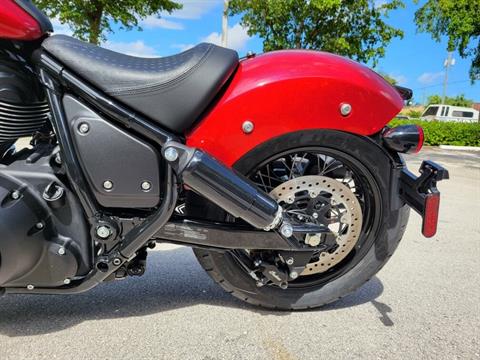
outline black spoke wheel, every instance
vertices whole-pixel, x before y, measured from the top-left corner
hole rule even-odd
[[[361,206],[363,219],[361,232],[355,246],[340,263],[326,271],[306,275],[289,282],[289,289],[311,286],[318,286],[331,281],[334,277],[339,276],[357,263],[363,257],[365,249],[369,247],[367,240],[373,241],[371,237],[365,236],[378,226],[381,216],[381,195],[378,187],[372,175],[363,165],[350,156],[338,150],[317,146],[292,149],[268,158],[247,174],[248,177],[267,193],[294,178],[302,178],[309,175],[317,175],[332,178],[347,186],[352,192]],[[322,196],[312,200],[307,194],[291,204],[283,204],[285,209],[313,222],[322,223],[322,219],[312,219],[314,201],[321,201]],[[316,252],[311,261],[319,259],[323,252]],[[236,221],[236,220],[227,215],[227,221]],[[331,219],[333,210],[330,209],[328,218]],[[328,248],[325,253],[329,253]]]
[[[264,306],[289,309],[321,306],[350,292],[361,285],[378,271],[392,254],[403,234],[409,211],[405,206],[393,211],[390,206],[389,183],[391,161],[383,151],[367,139],[336,131],[311,131],[289,134],[254,149],[235,164],[236,169],[247,176],[263,190],[268,193],[293,179],[312,176],[328,177],[346,186],[359,205],[362,215],[361,231],[348,253],[342,255],[341,261],[323,264],[321,256],[333,254],[336,244],[324,244],[333,247],[331,254],[328,250],[313,252],[311,263],[322,265],[320,270],[311,266],[311,271],[289,282],[287,290],[271,284],[258,288],[255,281],[237,261],[240,256],[259,256],[245,248],[222,254],[198,249],[194,251],[202,265],[213,278],[234,295],[246,301]],[[330,195],[327,191],[314,198],[300,195],[281,205],[294,216],[312,221],[314,210],[319,222],[339,223],[338,231],[342,232],[341,214],[333,207],[326,209]],[[204,213],[210,220],[237,221],[216,206],[194,197],[190,202],[201,201]],[[263,258],[269,254],[260,254]]]

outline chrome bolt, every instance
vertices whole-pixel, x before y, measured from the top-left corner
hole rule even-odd
[[[62,256],[66,254],[66,249],[64,247],[60,247],[57,252],[58,254]]]
[[[312,215],[314,219],[317,219],[319,217],[318,213],[314,212]]]
[[[286,264],[290,266],[294,264],[294,259],[291,257],[286,260]]]
[[[81,134],[85,134],[89,132],[89,125],[86,123],[81,123],[78,128],[78,129]]]
[[[99,238],[104,239],[108,238],[111,234],[111,231],[109,227],[102,225],[103,226],[99,226],[96,230],[96,233]]]
[[[247,134],[251,133],[254,129],[254,124],[250,121],[246,120],[248,121],[243,122],[242,127],[243,132]]]
[[[292,197],[289,197],[287,200],[287,203],[291,204],[295,202],[293,201],[296,200]]]
[[[280,230],[281,234],[285,237],[288,238],[292,236],[293,234],[293,228],[291,224],[289,223],[285,223],[281,226]]]
[[[66,285],[67,285],[71,283],[71,280],[68,278],[67,278],[62,282]]]
[[[103,188],[106,190],[111,190],[113,187],[113,182],[109,180],[107,180],[103,182]]]
[[[317,197],[317,193],[313,191],[312,190],[309,194],[311,198],[313,198]]]
[[[291,271],[293,272],[290,272],[290,276],[293,280],[294,279],[298,278],[299,274],[295,271]]]
[[[114,258],[113,261],[113,265],[115,266],[119,266],[122,262],[120,258]]]
[[[151,188],[151,183],[147,181],[143,181],[141,185],[142,190],[145,191],[149,191]]]
[[[262,263],[262,261],[258,259],[254,261],[254,265],[255,267],[259,267]]]
[[[31,291],[32,289],[33,291],[35,287],[34,286],[34,285],[29,284],[28,286],[27,284],[27,289]]]
[[[14,200],[18,200],[20,197],[20,192],[15,190],[15,192],[14,190],[11,194],[11,198]]]
[[[40,230],[44,228],[44,224],[41,222],[40,222],[36,224],[35,227],[35,228]]]
[[[164,152],[164,156],[167,161],[172,162],[177,160],[179,156],[178,152],[175,148],[171,147],[167,147]]]
[[[352,106],[350,104],[346,103],[342,103],[340,107],[340,111],[343,116],[346,116],[350,114],[352,110]]]

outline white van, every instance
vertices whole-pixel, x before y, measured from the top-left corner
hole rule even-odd
[[[479,122],[479,111],[472,108],[454,106],[438,104],[432,104],[427,107],[423,113],[421,117],[422,120],[432,120],[445,121],[468,122]]]

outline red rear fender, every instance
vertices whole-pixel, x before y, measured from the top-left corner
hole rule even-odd
[[[380,76],[366,67],[342,57],[323,52],[295,50],[268,53],[242,61],[227,89],[215,105],[187,136],[187,144],[204,150],[230,166],[246,153],[256,146],[272,138],[287,133],[301,130],[322,128],[340,130],[362,135],[370,135],[379,131],[399,112],[403,105],[403,101],[399,93]],[[349,115],[343,116],[340,111],[342,104],[351,104],[352,110]],[[253,131],[247,134],[242,129],[242,125],[246,120],[253,123]]]

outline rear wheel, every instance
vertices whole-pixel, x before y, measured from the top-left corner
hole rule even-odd
[[[234,296],[250,303],[270,308],[291,309],[301,309],[321,306],[337,299],[355,290],[379,271],[393,253],[404,232],[408,217],[408,208],[404,206],[392,211],[390,207],[389,186],[390,163],[388,158],[377,145],[364,138],[342,132],[325,130],[294,133],[272,140],[256,148],[237,162],[234,167],[253,181],[261,188],[275,198],[284,209],[301,221],[315,222],[326,225],[337,235],[333,242],[326,237],[305,238],[306,243],[310,242],[320,250],[312,252],[312,256],[307,266],[297,279],[289,281],[286,290],[272,283],[258,288],[258,283],[243,268],[238,261],[239,255],[253,257],[270,258],[275,256],[275,252],[253,252],[243,249],[222,253],[195,248],[195,253],[200,263],[213,279]],[[201,207],[203,216],[211,220],[237,221],[216,206],[196,196],[191,196],[187,204],[187,210],[190,214]]]

